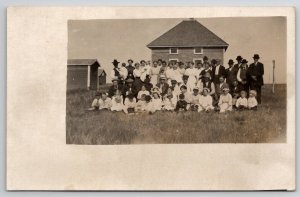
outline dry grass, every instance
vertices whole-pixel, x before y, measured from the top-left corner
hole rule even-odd
[[[277,85],[275,94],[271,94],[271,86],[267,85],[263,89],[263,103],[257,111],[245,111],[239,112],[235,111],[224,114],[213,112],[208,113],[186,112],[174,113],[176,112],[158,112],[152,115],[145,114],[131,115],[126,115],[121,112],[99,111],[87,111],[95,93],[92,91],[79,91],[67,93],[66,135],[68,144],[151,144],[158,143],[162,144],[183,143],[284,143],[286,140],[286,85]]]

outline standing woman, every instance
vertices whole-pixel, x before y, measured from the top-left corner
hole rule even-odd
[[[241,62],[241,65],[238,70],[237,75],[237,79],[239,83],[243,89],[243,90],[247,92],[248,95],[249,91],[249,85],[247,79],[248,61],[245,59],[244,58]]]
[[[152,85],[156,85],[158,83],[158,79],[160,70],[160,66],[159,68],[158,65],[157,61],[155,61],[154,60],[153,65],[150,70],[150,75],[151,79],[150,82]]]
[[[197,82],[197,70],[198,69],[194,68],[194,64],[193,62],[189,62],[188,67],[185,71],[185,74],[183,74],[189,76],[188,78],[187,85],[188,87],[186,88],[190,89],[193,89]]]

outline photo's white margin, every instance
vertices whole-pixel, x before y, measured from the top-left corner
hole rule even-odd
[[[295,155],[295,9],[290,7],[283,8],[281,7],[224,7],[144,7],[72,7],[53,7],[49,8],[45,7],[36,7],[35,9],[52,9],[53,14],[61,14],[64,19],[63,25],[67,26],[67,20],[107,19],[154,18],[183,18],[228,17],[248,17],[287,16],[287,102],[287,144],[211,144],[183,145],[141,145],[135,146],[128,145],[113,147],[115,146],[94,146],[98,149],[125,148],[151,147],[184,146],[185,149],[195,146],[199,147],[204,146],[234,146],[238,148],[242,146],[257,146],[270,147],[274,146],[291,151],[292,155]],[[54,185],[47,188],[32,185],[31,188],[22,184],[14,184],[8,179],[13,177],[7,176],[8,182],[7,189],[26,189],[63,189]],[[13,144],[7,147],[8,163],[8,171],[14,170],[18,171],[18,168],[10,168],[10,166],[14,160],[11,149],[12,149],[19,144]],[[9,77],[10,71],[10,62],[8,58],[8,63],[7,67],[8,77],[7,83],[8,89],[8,98],[13,92],[14,87],[11,87],[9,82],[11,82]],[[8,9],[8,22],[9,24],[10,14],[13,15],[15,11],[23,11],[21,10],[27,7],[12,7]],[[91,146],[74,146],[66,145],[66,149],[83,150],[89,150]],[[13,141],[10,130],[11,125],[8,115],[7,126],[7,138],[9,138]],[[295,190],[295,185],[291,184],[289,190]],[[295,164],[293,170],[290,174],[294,174],[294,180],[295,178]],[[84,189],[77,185],[76,189]],[[23,128],[19,128],[20,133]],[[9,40],[7,40],[9,49]],[[27,166],[18,166],[20,168]],[[65,136],[65,132],[61,135]],[[295,157],[291,161],[295,161]],[[7,175],[11,175],[9,171]],[[10,101],[8,100],[8,107]],[[169,12],[163,12],[167,10]],[[33,9],[28,7],[26,8]]]

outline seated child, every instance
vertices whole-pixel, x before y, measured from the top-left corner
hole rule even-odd
[[[246,91],[241,91],[241,97],[237,99],[236,103],[235,105],[238,110],[242,110],[247,109],[248,105],[248,101],[246,97],[247,95]]]
[[[101,93],[97,92],[93,101],[91,105],[91,108],[87,109],[90,110],[98,110],[99,108],[99,102],[101,98]]]
[[[209,89],[204,87],[202,95],[203,94],[199,99],[199,105],[198,112],[202,111],[206,111],[207,112],[214,109],[213,104],[213,100],[210,94],[209,93]]]
[[[99,109],[102,110],[110,110],[111,106],[111,98],[109,98],[107,93],[102,93],[102,96],[100,100],[99,101]]]
[[[175,111],[187,111],[187,106],[188,104],[185,99],[185,96],[182,92],[179,96],[179,100],[177,102],[176,106]]]
[[[123,98],[119,91],[118,90],[114,93],[116,94],[112,97],[111,107],[111,111],[122,111],[124,108],[123,102]]]
[[[155,109],[153,107],[153,103],[151,101],[152,99],[150,95],[146,95],[145,98],[145,102],[143,108],[142,106],[142,111],[148,112],[150,113],[154,113],[155,111]]]
[[[167,94],[169,95],[166,95],[163,101],[163,105],[162,110],[167,111],[173,111],[175,109],[176,103],[176,98],[173,98],[175,97],[171,94]]]
[[[139,112],[143,111],[143,107],[145,104],[145,100],[146,94],[142,94],[140,98],[136,104],[135,111],[135,112]]]
[[[142,95],[145,94],[146,95],[150,95],[149,91],[147,90],[146,89],[145,85],[144,85],[140,88],[142,89],[138,92],[137,99],[140,100]]]
[[[162,106],[162,101],[160,97],[159,96],[159,92],[155,91],[157,92],[153,92],[152,95],[153,96],[152,101],[154,110],[157,111],[161,110]]]
[[[136,103],[136,99],[133,94],[129,94],[125,100],[124,103],[124,109],[123,109],[126,114],[130,113],[134,113],[135,111]]]
[[[223,88],[222,93],[220,96],[219,103],[218,101],[218,106],[220,109],[220,113],[223,113],[227,111],[232,111],[232,97],[229,92],[229,88],[225,87],[227,88]]]
[[[250,90],[249,94],[248,103],[248,108],[251,110],[257,110],[257,106],[258,104],[256,98],[256,91],[254,90]]]
[[[199,93],[199,89],[198,87],[194,87],[193,90],[193,92],[190,97],[191,101],[190,99],[191,102],[190,107],[191,111],[198,111],[199,107],[199,99],[201,95]]]
[[[240,91],[241,93],[242,88],[236,79],[234,82],[233,80],[233,83],[230,93],[232,96],[232,103],[234,107],[235,105],[237,100],[240,96]]]

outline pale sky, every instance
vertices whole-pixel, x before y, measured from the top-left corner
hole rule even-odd
[[[104,69],[108,75],[113,66],[111,63],[115,58],[122,63],[131,58],[135,61],[146,60],[151,60],[151,50],[146,47],[146,45],[173,27],[180,23],[183,19],[124,19],[112,20],[103,19],[99,20],[85,20],[69,21],[68,28],[68,58],[73,59],[83,59],[96,58]],[[205,26],[230,45],[224,55],[224,66],[228,67],[227,63],[229,59],[235,60],[236,56],[240,55],[251,63],[252,59],[254,53],[258,53],[261,57],[260,61],[265,65],[265,73],[264,77],[265,83],[272,83],[272,60],[276,60],[275,79],[276,83],[286,83],[286,59],[287,55],[286,38],[286,17],[237,17],[235,18],[197,18],[195,19]],[[108,76],[107,81],[111,80]]]

